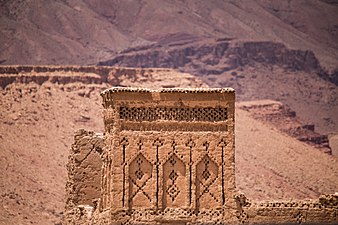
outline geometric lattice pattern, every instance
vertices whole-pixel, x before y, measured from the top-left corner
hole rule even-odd
[[[168,195],[171,197],[173,202],[180,192],[180,191],[177,185],[174,182],[170,185],[169,186],[167,190]]]
[[[196,195],[197,207],[199,204],[199,202],[202,197],[205,197],[212,201],[218,202],[219,200],[211,190],[211,187],[216,180],[218,176],[218,167],[216,163],[206,154],[202,159],[197,165],[196,168],[197,172],[196,179]]]
[[[169,175],[169,179],[170,179],[172,183],[168,186],[167,192],[170,197],[171,197],[173,202],[178,195],[180,191],[176,184],[176,181],[178,177],[178,175],[174,168],[176,161],[174,157],[172,156],[171,156],[168,162],[171,164],[172,168],[172,169]]]
[[[163,169],[165,174],[164,178],[163,191],[168,195],[164,197],[166,198],[170,198],[165,202],[170,205],[174,203],[177,198],[179,197],[182,192],[182,185],[179,180],[185,179],[185,175],[186,165],[179,159],[175,153],[171,153],[170,157],[168,158],[164,164]],[[183,187],[185,187],[184,183]]]
[[[221,107],[213,108],[209,107],[201,108],[196,107],[192,108],[166,107],[157,107],[151,108],[137,107],[120,107],[119,114],[121,119],[132,121],[154,121],[158,120],[181,121],[207,121],[211,122],[226,121],[227,117],[227,108],[219,108]]]
[[[134,197],[138,194],[144,195],[151,203],[151,199],[150,194],[144,191],[144,188],[148,181],[152,176],[152,165],[145,157],[142,153],[139,153],[135,159],[130,163],[129,168],[130,193],[129,199],[129,203],[131,203],[132,202]]]

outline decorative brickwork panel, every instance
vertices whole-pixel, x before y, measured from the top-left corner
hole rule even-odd
[[[197,163],[196,170],[196,209],[198,210],[201,208],[206,208],[206,209],[211,207],[220,206],[220,200],[221,200],[218,189],[219,185],[215,184],[218,177],[218,167],[216,163],[210,158],[207,153],[201,160],[201,161]]]
[[[226,159],[229,159],[229,147],[224,140],[227,138],[220,138],[218,134],[206,133],[209,135],[201,134],[183,133],[179,135],[168,132],[165,136],[161,136],[161,132],[122,131],[123,138],[120,138],[119,144],[121,151],[115,151],[113,157],[116,162],[115,166],[109,166],[119,168],[122,173],[119,177],[122,181],[120,185],[114,184],[120,188],[115,197],[110,197],[113,199],[120,199],[120,201],[115,201],[114,204],[119,204],[123,208],[127,207],[132,210],[145,207],[160,210],[167,208],[186,207],[199,211],[202,209],[207,209],[212,206],[221,206],[225,204],[230,197],[227,177],[232,176],[232,164]],[[119,174],[116,169],[115,173]],[[213,141],[206,141],[209,139]]]
[[[119,112],[120,119],[131,121],[154,121],[158,120],[181,121],[206,121],[211,122],[226,121],[227,117],[227,108],[222,108],[218,107],[214,108],[210,107],[204,108],[198,107],[194,108],[162,107],[149,108],[141,107],[120,107]]]
[[[153,223],[157,221],[171,222],[174,217],[185,223],[194,220],[214,222],[221,221],[224,215],[235,215],[235,201],[231,199],[235,192],[234,173],[234,143],[234,93],[223,89],[217,89],[210,92],[206,91],[175,91],[132,91],[115,89],[111,92],[106,92],[107,107],[105,112],[106,142],[109,147],[107,153],[112,160],[111,166],[107,163],[105,173],[110,173],[111,187],[107,184],[104,176],[102,197],[107,197],[106,205],[110,203],[111,221],[123,223]]]
[[[129,204],[129,208],[140,207],[151,207],[152,200],[151,193],[145,191],[145,187],[150,179],[152,179],[153,165],[145,157],[142,153],[139,153],[135,159],[130,163],[129,168],[129,198],[128,202]]]
[[[171,207],[178,207],[186,205],[185,201],[187,196],[186,181],[187,181],[186,174],[186,166],[180,158],[173,152],[163,166],[163,200],[162,198],[163,203],[162,208]]]

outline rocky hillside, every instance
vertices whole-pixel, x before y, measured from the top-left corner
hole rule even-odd
[[[336,69],[338,56],[337,27],[338,16],[336,0],[310,0],[273,1],[267,0],[241,1],[228,0],[224,1],[212,0],[208,1],[192,0],[185,1],[173,0],[130,1],[104,0],[99,2],[92,0],[53,0],[13,1],[1,0],[0,5],[0,40],[2,44],[0,55],[0,61],[5,64],[93,64],[113,58],[118,53],[134,47],[139,48],[154,45],[169,45],[176,42],[191,42],[210,38],[219,39],[223,38],[244,41],[283,43],[287,48],[313,52],[327,69]]]
[[[221,39],[188,43],[174,43],[167,45],[154,45],[149,47],[129,49],[120,53],[119,55],[112,59],[104,62],[100,62],[99,65],[106,66],[118,66],[153,67],[165,67],[177,68],[183,70],[188,70],[194,74],[206,76],[209,75],[219,75],[225,72],[247,66],[253,66],[258,63],[268,65],[275,65],[283,67],[290,70],[297,71],[315,72],[334,83],[338,81],[334,80],[333,74],[325,74],[325,71],[322,69],[318,60],[312,51],[307,51],[288,49],[283,44],[271,42],[238,42]]]
[[[188,87],[192,85],[196,87],[202,87],[206,86],[201,80],[195,77],[190,74],[177,72],[171,69],[167,69],[153,68],[149,69],[135,68],[111,67],[79,66],[0,66],[0,87],[5,89],[8,85],[20,83],[25,84],[32,82],[40,85],[46,82],[61,84],[77,83],[78,82],[85,84],[108,84],[111,86],[130,86],[131,84],[136,87],[173,87],[179,86],[182,87]],[[164,78],[167,83],[162,82]]]
[[[264,122],[269,124],[273,126],[282,132],[288,135],[317,148],[317,149],[328,154],[332,154],[332,149],[330,148],[328,135],[323,135],[315,132],[315,126],[312,124],[302,124],[295,112],[288,107],[279,102],[268,100],[259,100],[261,101],[240,102],[237,106],[241,109],[248,111],[253,118]]]

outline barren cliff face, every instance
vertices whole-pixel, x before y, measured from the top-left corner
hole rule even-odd
[[[104,0],[99,2],[91,0],[47,1],[0,1],[1,18],[0,22],[1,32],[0,39],[3,44],[3,48],[0,54],[1,62],[7,64],[91,64],[110,59],[116,56],[118,52],[132,48],[153,45],[169,45],[176,42],[191,42],[208,38],[218,39],[223,38],[247,41],[265,41],[281,43],[292,49],[308,50],[313,51],[326,68],[337,68],[337,5],[332,1],[308,1],[304,0],[284,1],[268,1],[264,0],[246,1],[219,1],[215,0],[207,1],[116,1]]]

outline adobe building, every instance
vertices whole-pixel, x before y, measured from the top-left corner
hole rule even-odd
[[[103,98],[105,131],[104,135],[82,130],[76,133],[74,143],[70,152],[68,168],[67,198],[65,216],[65,224],[240,224],[244,223],[255,224],[297,224],[301,223],[316,224],[338,224],[338,195],[323,196],[318,200],[278,202],[249,202],[243,194],[238,194],[235,185],[235,146],[234,128],[235,92],[232,88],[212,89],[167,89],[153,90],[115,87],[106,90],[101,94]]]

